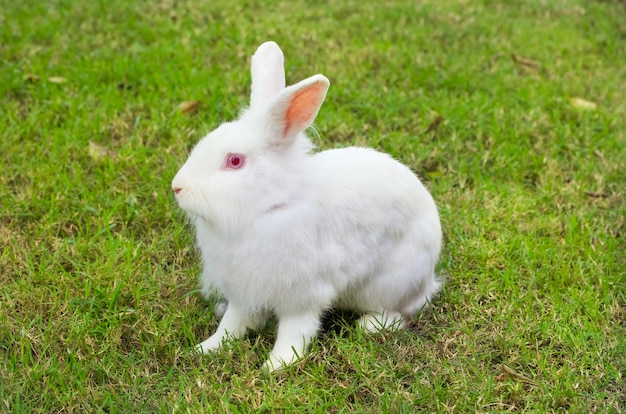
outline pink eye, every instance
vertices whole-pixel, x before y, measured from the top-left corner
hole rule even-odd
[[[235,153],[229,153],[226,155],[225,162],[225,167],[229,169],[234,169],[234,170],[242,168],[245,164],[245,157],[243,154]]]

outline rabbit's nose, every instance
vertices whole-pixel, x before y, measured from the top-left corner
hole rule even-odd
[[[173,187],[172,189],[175,195],[178,195],[182,190],[182,188],[180,187]]]

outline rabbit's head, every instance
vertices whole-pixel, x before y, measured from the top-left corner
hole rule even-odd
[[[203,138],[192,151],[188,159],[173,180],[172,187],[179,205],[195,219],[201,219],[211,225],[227,231],[247,226],[257,218],[291,202],[302,189],[303,180],[316,172],[307,169],[312,144],[303,132],[314,120],[324,99],[329,86],[329,80],[321,75],[315,75],[286,88],[282,52],[274,42],[266,42],[259,47],[252,58],[252,82],[250,106],[237,120],[223,124]]]

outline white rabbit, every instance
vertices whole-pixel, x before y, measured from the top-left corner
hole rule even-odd
[[[200,279],[204,293],[218,292],[227,299],[228,305],[216,332],[198,346],[198,350],[206,352],[218,349],[226,339],[241,338],[250,329],[259,328],[272,313],[278,318],[278,332],[276,342],[263,368],[271,371],[292,363],[304,354],[319,328],[322,312],[334,307],[362,312],[359,324],[370,331],[403,326],[404,317],[410,318],[424,306],[442,287],[434,272],[441,248],[442,233],[437,208],[430,194],[411,170],[387,155],[370,149],[353,147],[312,153],[313,146],[303,131],[313,123],[327,92],[330,82],[323,75],[316,75],[286,88],[282,52],[274,42],[266,42],[257,49],[251,62],[252,85],[250,107],[235,121],[223,124],[200,141],[173,180],[172,187],[178,203],[189,215],[196,229],[197,242],[202,256],[203,271]]]

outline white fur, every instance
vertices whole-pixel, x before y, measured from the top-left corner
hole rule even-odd
[[[204,352],[218,349],[226,339],[243,337],[248,330],[260,327],[271,313],[279,320],[277,340],[264,367],[270,371],[292,363],[304,354],[319,328],[321,314],[332,306],[363,312],[359,325],[371,331],[404,326],[404,317],[411,317],[425,305],[442,286],[435,274],[442,238],[437,208],[429,193],[410,169],[386,155],[370,149],[354,147],[311,153],[312,143],[302,132],[315,118],[328,88],[328,79],[318,74],[284,89],[283,56],[276,43],[268,42],[260,46],[252,60],[252,88],[251,107],[235,122],[223,124],[198,143],[172,183],[179,205],[188,212],[195,226],[198,245],[202,254],[203,270],[200,280],[205,293],[217,292],[227,298],[228,306],[216,332],[197,347]],[[246,154],[246,165],[238,170],[224,169],[224,159],[227,153]]]

